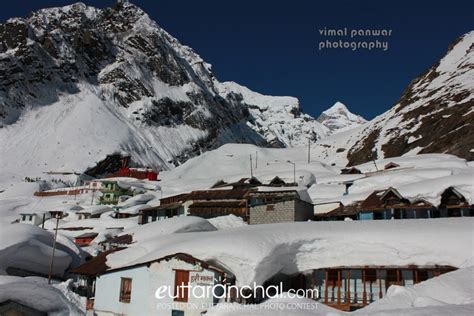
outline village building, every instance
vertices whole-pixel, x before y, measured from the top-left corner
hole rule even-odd
[[[109,207],[105,205],[94,205],[96,206],[91,206],[84,209],[76,212],[76,216],[77,215],[79,220],[93,218],[100,218],[100,216],[104,213],[114,211]]]
[[[109,175],[108,177],[112,178],[119,177],[129,177],[144,180],[142,179],[146,179],[152,181],[158,181],[158,172],[157,172],[150,168],[132,168],[124,166],[125,167],[122,167],[117,171]]]
[[[453,217],[474,216],[474,205],[469,205],[465,197],[454,187],[449,187],[442,193],[441,197],[441,201],[438,212],[439,217]]]
[[[147,208],[140,211],[139,223],[143,224],[177,216],[196,216],[204,218],[211,218],[228,215],[236,215],[251,224],[259,224],[310,220],[314,218],[311,200],[306,190],[296,190],[290,187],[276,187],[275,182],[273,186],[254,186],[260,183],[253,178],[237,181],[231,188],[227,185],[219,189],[195,191],[189,193],[160,199],[160,206]]]
[[[384,170],[386,170],[400,167],[400,165],[396,163],[392,162],[387,163],[384,167]]]
[[[106,181],[102,181],[102,186],[100,190],[102,194],[99,199],[99,204],[117,204],[119,201],[119,197],[123,195],[128,195],[129,193],[127,190],[120,187],[117,181],[114,181],[108,180]]]
[[[36,226],[40,226],[47,220],[51,218],[51,216],[49,212],[21,212],[20,215],[19,223],[35,225]]]
[[[85,189],[85,192],[83,193],[89,193],[89,191],[97,191],[102,189],[103,183],[102,185],[102,180],[87,180],[85,181],[84,181],[83,185]]]
[[[77,285],[74,289],[74,292],[80,296],[86,298],[86,310],[92,310],[94,306],[96,277],[100,274],[105,272],[109,268],[106,264],[107,259],[107,255],[117,251],[123,250],[125,248],[119,248],[115,248],[109,249],[100,253],[96,256],[88,260],[78,267],[75,268],[70,271],[74,277]]]
[[[53,218],[58,219],[56,218],[63,219],[65,217],[69,216],[68,215],[67,213],[61,210],[51,210],[50,212],[49,210],[50,217]]]
[[[103,241],[98,244],[102,247],[102,251],[107,251],[118,248],[124,248],[128,246],[133,242],[133,238],[132,235],[128,234],[124,234],[124,235],[117,236],[109,238],[104,241]]]
[[[328,214],[328,213],[337,211],[338,212],[343,211],[341,210],[345,207],[344,206],[341,201],[330,201],[332,202],[318,203],[314,204],[314,213],[315,217]]]
[[[139,220],[139,224],[144,224],[161,220],[178,216],[185,216],[185,208],[184,203],[180,202],[174,202],[176,203],[171,203],[154,207],[149,207],[145,209],[140,210]]]
[[[110,269],[97,275],[95,283],[94,312],[97,316],[114,314],[127,315],[149,315],[156,314],[174,316],[174,315],[199,316],[209,306],[216,304],[218,300],[212,295],[192,295],[194,287],[198,286],[206,288],[225,282],[227,275],[225,271],[206,262],[183,253],[178,253],[146,262],[114,269]],[[166,291],[161,299],[155,296],[158,287],[163,287]]]
[[[441,194],[441,203],[437,206],[421,198],[414,201],[410,201],[402,196],[396,189],[392,188],[375,191],[362,201],[358,201],[346,206],[341,205],[324,213],[326,204],[329,206],[333,203],[326,203],[322,205],[316,205],[315,220],[344,220],[348,219],[357,220],[373,220],[396,219],[410,219],[450,217],[474,216],[474,206],[469,204],[464,196],[455,187],[449,187]]]
[[[85,233],[75,237],[75,242],[78,246],[82,247],[89,246],[92,242],[98,235],[98,233]]]
[[[347,167],[349,168],[345,168],[341,170],[341,174],[362,174],[361,170],[357,169],[359,168],[353,167]]]
[[[140,205],[136,205],[129,207],[120,207],[114,206],[114,218],[127,218],[139,216],[141,211],[149,208],[149,206],[145,204],[138,204]]]
[[[247,210],[246,206],[248,189],[217,189],[215,190],[209,190],[193,191],[190,193],[177,195],[160,199],[160,206],[147,208],[141,211],[139,223],[144,224],[155,221],[178,216],[197,216],[205,218],[210,218],[232,214],[247,219]]]
[[[314,209],[311,200],[308,195],[306,198],[300,195],[307,193],[299,192],[296,190],[272,190],[270,191],[259,191],[249,193],[248,198],[249,198],[248,221],[249,225],[261,224],[265,224],[285,222],[306,221],[314,219]]]
[[[388,288],[392,285],[409,286],[457,269],[451,266],[430,265],[420,266],[416,265],[388,266],[372,266],[347,266],[324,268],[306,271],[292,275],[279,274],[266,282],[265,287],[282,283],[284,291],[293,290],[303,290],[314,297],[309,297],[334,308],[345,311],[353,311],[366,306],[386,296]]]

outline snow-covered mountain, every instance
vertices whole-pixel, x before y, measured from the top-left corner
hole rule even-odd
[[[340,102],[336,102],[333,106],[321,113],[317,120],[319,122],[325,126],[329,129],[328,135],[334,134],[352,129],[357,127],[367,122],[364,118],[358,115],[351,113],[344,104]]]
[[[321,138],[327,130],[310,116],[302,113],[297,98],[263,96],[235,83],[221,83],[215,78],[210,66],[190,48],[182,44],[161,28],[141,9],[125,1],[120,1],[110,8],[98,9],[79,3],[64,7],[44,9],[33,13],[27,18],[13,18],[0,26],[0,143],[6,163],[13,163],[17,157],[24,157],[25,161],[21,169],[31,172],[84,170],[114,152],[128,152],[137,164],[168,168],[202,152],[230,142],[256,144],[261,146],[284,147],[306,143],[308,137],[314,140]]]
[[[248,126],[264,137],[268,143],[275,147],[289,147],[303,145],[307,144],[308,140],[315,141],[324,137],[329,133],[329,129],[318,122],[311,116],[302,112],[298,99],[293,97],[278,97],[263,95],[238,84],[234,82],[225,82],[218,85],[219,93],[229,99],[235,98],[236,94],[247,106],[251,117],[248,122]]]
[[[474,30],[459,38],[451,44],[445,56],[437,63],[420,76],[412,81],[403,94],[400,100],[389,110],[360,127],[355,129],[325,138],[319,144],[323,149],[322,157],[346,157],[349,164],[353,165],[375,159],[422,153],[449,153],[465,158],[470,158],[470,150],[474,148]]]

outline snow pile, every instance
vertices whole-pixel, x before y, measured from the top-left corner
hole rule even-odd
[[[145,225],[132,228],[126,230],[120,235],[131,234],[133,237],[134,242],[143,242],[151,240],[158,236],[179,233],[199,232],[214,231],[217,229],[210,222],[203,218],[190,216],[184,217],[175,217],[149,223]]]
[[[232,214],[229,215],[216,217],[214,218],[208,219],[208,222],[212,224],[214,226],[219,230],[224,230],[241,227],[244,227],[248,225],[241,217],[238,217]]]
[[[78,236],[84,233],[99,233],[103,232],[105,233],[110,230],[114,231],[118,229],[122,230],[137,226],[138,226],[138,222],[137,217],[123,218],[102,217],[100,218],[92,218],[80,220],[75,220],[65,221],[60,224],[58,229],[59,233],[67,236],[74,237]]]
[[[180,234],[170,234],[163,238],[153,238],[154,229],[147,230],[147,236],[127,249],[108,256],[107,264],[113,268],[146,262],[174,253],[181,252],[188,253],[203,260],[211,260],[220,264],[234,274],[239,285],[250,284],[255,281],[258,285],[278,273],[292,274],[299,271],[344,265],[349,266],[374,265],[449,265],[457,267],[473,256],[473,242],[472,231],[474,223],[474,218],[450,218],[448,219],[380,221],[324,222],[287,223],[249,226],[230,230]],[[420,233],[420,224],[424,229]],[[146,225],[141,229],[148,229]]]
[[[52,247],[54,238],[53,234],[33,225],[23,224],[9,224],[0,226],[1,235],[0,244],[0,274],[7,274],[6,270],[9,268],[16,268],[40,274],[47,275],[49,271],[49,267],[52,255]],[[59,237],[57,243],[57,248],[55,252],[55,258],[53,270],[53,274],[57,276],[62,276],[67,268],[73,263],[80,261],[79,255],[80,251],[74,243],[63,237]]]
[[[474,304],[474,267],[472,266],[457,270],[409,287],[395,286],[391,286],[388,291],[386,297],[371,304],[359,312],[383,311],[389,309],[403,309],[415,307],[439,306],[448,305],[459,305]]]
[[[6,276],[0,276],[0,302],[4,302],[10,300],[29,307],[46,313],[50,316],[85,315],[84,311],[79,308],[76,300],[71,300],[74,296],[73,292],[69,298],[62,293],[69,292],[62,284],[54,286],[48,285],[46,279],[34,278],[25,278]]]

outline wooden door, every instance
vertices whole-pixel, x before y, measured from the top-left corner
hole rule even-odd
[[[175,301],[188,302],[189,287],[184,287],[183,289],[183,286],[188,286],[189,284],[189,271],[183,270],[175,270],[175,291],[174,295],[175,297]]]

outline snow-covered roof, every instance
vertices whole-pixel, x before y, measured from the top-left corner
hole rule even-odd
[[[64,293],[61,289],[65,287],[63,284],[54,285],[49,285],[46,279],[42,278],[30,277],[26,278],[9,276],[0,276],[0,302],[12,301],[50,315],[83,315],[84,313],[78,306],[79,300],[74,300],[74,293],[69,292],[67,297]]]
[[[96,215],[101,214],[107,212],[113,211],[112,208],[106,205],[92,205],[94,206],[83,207],[85,208],[81,210],[76,212],[76,214],[87,214]]]
[[[8,224],[4,225],[0,223],[0,229],[1,233],[0,244],[0,274],[6,274],[6,268],[13,267],[46,275],[48,274],[54,238],[52,233],[33,225],[23,224]],[[62,276],[64,272],[74,260],[78,260],[78,255],[80,251],[72,241],[58,234],[58,243],[62,245],[60,249],[56,249],[55,256],[55,263],[53,269],[53,274],[57,276]]]
[[[145,204],[138,204],[140,205],[135,205],[125,208],[119,210],[118,213],[135,215],[140,213],[139,212],[139,211],[145,209],[150,208],[150,206]]]
[[[127,249],[109,256],[107,263],[112,268],[121,267],[154,260],[172,253],[181,252],[188,253],[203,260],[211,260],[220,264],[235,275],[239,284],[261,283],[280,272],[290,274],[306,270],[337,266],[390,265],[449,265],[458,267],[471,258],[474,250],[472,233],[474,218],[450,218],[442,219],[379,221],[325,222],[286,223],[267,225],[258,225],[219,231],[179,234],[170,234],[165,238],[154,238],[154,229],[148,230],[145,237]],[[160,225],[166,225],[165,219]]]

